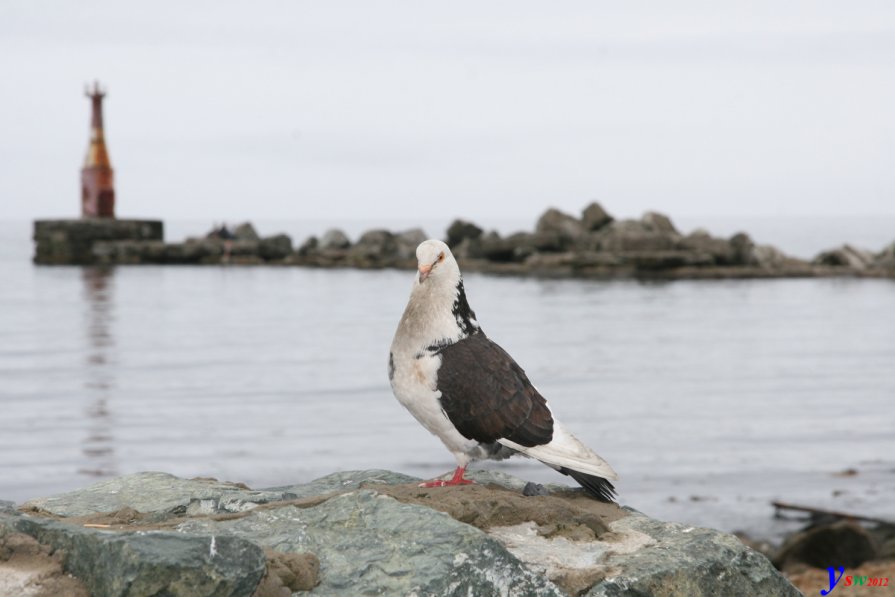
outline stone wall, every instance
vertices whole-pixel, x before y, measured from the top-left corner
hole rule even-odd
[[[33,263],[55,265],[91,265],[97,262],[93,247],[99,242],[120,241],[152,241],[161,242],[163,238],[163,223],[159,220],[147,220],[95,218],[78,219],[35,220],[33,238],[36,244]]]

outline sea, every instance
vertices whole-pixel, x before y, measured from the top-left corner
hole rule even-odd
[[[32,265],[31,222],[0,221],[0,498],[17,502],[83,487],[113,476],[148,471],[243,482],[255,488],[306,482],[335,471],[380,468],[428,478],[453,470],[454,458],[393,399],[387,377],[388,348],[409,293],[414,271],[329,270],[271,266],[126,266],[109,269]],[[557,418],[617,469],[619,502],[656,517],[774,540],[802,524],[789,511],[778,517],[774,501],[895,520],[895,280],[854,278],[645,282],[522,279],[469,273],[464,279],[470,303],[486,333],[514,356],[549,401]],[[758,242],[772,244],[803,258],[847,242],[876,251],[895,240],[895,217],[884,218],[716,220],[693,218],[676,222],[683,231],[701,227],[723,237],[744,229]],[[271,221],[255,223],[261,234],[290,233],[296,243],[336,225],[354,236],[374,226],[398,230],[419,226],[440,238],[447,222]],[[571,480],[532,460],[479,464],[539,483],[567,483]],[[168,222],[167,240],[205,234],[214,222]],[[527,222],[485,222],[502,233],[531,226]]]

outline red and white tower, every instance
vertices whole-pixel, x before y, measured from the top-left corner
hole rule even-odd
[[[95,82],[92,91],[88,85],[85,94],[92,100],[91,134],[90,141],[84,165],[81,171],[81,216],[87,218],[95,217],[108,218],[115,218],[115,195],[113,181],[113,173],[105,143],[103,126],[102,101],[106,93],[100,89],[99,83]]]

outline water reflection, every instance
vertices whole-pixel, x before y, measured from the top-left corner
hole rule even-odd
[[[98,477],[113,476],[117,474],[117,465],[114,449],[114,437],[113,433],[114,419],[110,404],[115,389],[114,358],[115,341],[114,336],[114,269],[104,268],[82,268],[86,349],[84,391],[87,401],[85,409],[86,435],[82,443],[82,453],[86,460],[78,472],[85,475]]]

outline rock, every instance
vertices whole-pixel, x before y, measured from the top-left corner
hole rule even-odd
[[[445,241],[452,249],[466,239],[475,240],[483,235],[483,229],[472,223],[458,218],[451,223],[446,232],[447,239]]]
[[[774,560],[777,567],[783,570],[800,563],[819,568],[826,568],[831,566],[853,568],[867,561],[875,559],[879,552],[879,546],[868,531],[856,523],[844,521],[814,527],[794,534],[787,538]]]
[[[875,261],[875,256],[868,251],[856,248],[846,244],[839,248],[821,253],[811,262],[817,265],[838,266],[843,266],[862,271],[873,265]]]
[[[734,251],[729,242],[723,239],[710,236],[705,230],[697,230],[688,235],[681,238],[676,242],[675,247],[680,250],[691,251],[707,255],[711,258],[712,263],[718,265],[728,265],[734,263]]]
[[[319,244],[320,248],[325,250],[332,249],[348,249],[351,245],[350,239],[341,229],[329,229],[324,234],[321,239]]]
[[[260,240],[260,238],[253,226],[250,222],[244,222],[236,227],[233,231],[234,240],[241,241],[252,241],[256,242]]]
[[[732,236],[729,241],[732,249],[732,265],[755,265],[754,246],[754,241],[746,234],[741,232]]]
[[[398,252],[398,244],[394,235],[389,231],[382,229],[366,231],[359,239],[348,251],[349,257],[357,263],[357,261],[371,263],[375,265],[379,265],[388,260],[396,257]]]
[[[535,232],[538,234],[557,235],[560,242],[563,248],[570,247],[581,238],[584,232],[584,228],[582,222],[570,215],[564,213],[554,208],[550,208],[540,216],[536,224]]]
[[[263,492],[279,493],[300,498],[352,491],[363,486],[368,487],[385,486],[420,482],[418,478],[390,471],[378,469],[373,469],[362,471],[348,471],[333,473],[308,483],[263,489]]]
[[[414,228],[406,231],[401,232],[396,235],[397,249],[398,258],[406,260],[416,260],[416,249],[420,243],[424,242],[428,237],[422,229],[418,228]]]
[[[784,253],[775,247],[770,245],[756,245],[753,249],[753,260],[755,264],[765,269],[773,270],[782,268],[791,260]]]
[[[673,235],[679,235],[679,233],[671,221],[669,217],[661,213],[649,211],[642,216],[641,221],[649,230],[662,234]]]
[[[875,256],[874,262],[874,266],[889,270],[895,271],[895,243],[892,243],[885,248],[880,253]]]
[[[481,237],[477,238],[465,238],[458,244],[451,248],[455,257],[459,260],[476,259],[480,259],[484,258],[482,248]]]
[[[513,262],[516,258],[516,247],[514,243],[507,239],[502,239],[496,231],[491,231],[480,238],[480,248],[481,254],[485,259],[495,262]]]
[[[638,513],[610,524],[610,530],[621,538],[615,549],[602,560],[606,576],[586,594],[590,597],[614,597],[624,595],[659,595],[671,597],[707,596],[717,595],[749,597],[759,595],[796,597],[800,594],[771,564],[764,556],[747,547],[734,536],[709,529],[656,521]]]
[[[115,512],[127,507],[143,513],[179,513],[208,514],[246,511],[264,503],[297,497],[286,490],[254,491],[236,484],[219,482],[213,479],[182,479],[166,473],[156,472],[145,472],[120,477],[100,482],[87,488],[52,497],[33,499],[22,505],[25,509],[43,512],[62,517],[77,517],[106,512]]]
[[[287,234],[279,234],[273,236],[262,238],[258,245],[258,253],[261,258],[267,261],[276,261],[284,259],[293,253],[293,249],[292,240]]]
[[[404,504],[370,490],[358,490],[331,499],[311,508],[284,507],[274,511],[258,511],[233,521],[190,520],[178,528],[184,532],[243,538],[287,552],[296,551],[315,553],[320,561],[320,583],[314,590],[315,595],[379,594],[460,595],[563,595],[550,581],[530,571],[498,542],[475,528],[457,521],[447,515],[421,506]]]
[[[304,241],[298,248],[295,252],[300,256],[305,257],[317,252],[318,248],[320,247],[320,243],[316,236],[311,236]]]
[[[649,227],[642,221],[630,220],[615,220],[591,235],[591,248],[602,251],[613,252],[638,251],[665,251],[674,249],[678,240],[677,235],[658,232]]]
[[[591,202],[582,212],[581,222],[585,231],[593,231],[598,229],[613,221],[613,217],[608,214],[598,202]]]
[[[230,536],[202,536],[163,531],[114,533],[55,521],[50,519],[6,513],[0,515],[0,533],[12,531],[26,534],[55,551],[65,552],[64,570],[84,582],[91,595],[126,595],[130,597],[147,597],[159,595],[242,595],[248,597],[259,583],[266,569],[266,559],[261,548],[249,541]]]
[[[477,485],[428,489],[418,487],[418,479],[384,470],[340,472],[309,483],[254,491],[243,486],[202,479],[185,480],[160,473],[143,473],[100,483],[86,489],[28,502],[29,514],[18,513],[0,502],[0,535],[22,532],[50,549],[66,551],[65,569],[83,580],[93,595],[252,595],[266,597],[313,589],[313,594],[520,595],[797,595],[768,561],[732,536],[715,531],[656,521],[631,510],[593,500],[581,490],[555,485],[537,486],[497,471],[473,471]],[[81,526],[102,521],[107,531]],[[54,512],[62,521],[49,519],[40,512]]]

